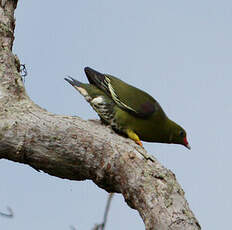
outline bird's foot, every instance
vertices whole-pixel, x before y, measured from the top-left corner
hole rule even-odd
[[[141,145],[139,146],[143,147],[143,145],[141,141],[139,140],[134,141],[137,143],[135,144]]]

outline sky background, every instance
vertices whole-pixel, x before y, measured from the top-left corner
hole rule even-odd
[[[222,0],[189,1],[183,0],[168,0],[164,1],[150,0],[144,1],[132,0],[64,1],[26,1],[19,1],[15,16],[16,18],[15,40],[13,52],[19,56],[21,63],[25,63],[28,71],[25,84],[28,93],[34,102],[51,112],[68,115],[76,115],[86,119],[98,118],[96,114],[77,91],[62,79],[69,75],[83,82],[87,81],[83,71],[84,66],[89,66],[101,72],[112,74],[137,87],[146,91],[159,101],[167,115],[186,129],[192,150],[190,151],[182,146],[144,142],[144,147],[166,167],[173,171],[184,190],[190,206],[204,230],[231,229],[232,186],[231,182],[232,166],[231,144],[232,116],[231,88],[232,82],[232,1]],[[61,179],[37,172],[28,166],[4,160],[0,160],[0,211],[5,212],[8,205],[14,210],[15,218],[9,219],[0,217],[0,229],[9,230],[17,229],[30,230],[50,229],[63,230],[75,226],[77,230],[91,230],[95,223],[101,222],[108,194],[90,181],[79,182]],[[143,223],[137,212],[127,206],[121,194],[117,194],[113,199],[106,230],[131,229],[135,230],[144,229]]]

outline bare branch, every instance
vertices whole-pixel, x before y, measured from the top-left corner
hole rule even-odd
[[[108,198],[104,214],[103,222],[100,224],[95,225],[93,229],[94,230],[104,230],[106,225],[108,213],[109,213],[109,210],[112,198],[113,198],[113,193],[110,193],[108,196]]]
[[[106,225],[107,219],[107,218],[109,211],[110,205],[113,197],[113,193],[110,193],[108,197],[107,203],[104,215],[102,226],[102,230],[104,230]]]
[[[14,216],[14,214],[11,208],[9,207],[7,207],[7,209],[8,213],[0,212],[0,216],[6,217],[9,218],[13,218]]]

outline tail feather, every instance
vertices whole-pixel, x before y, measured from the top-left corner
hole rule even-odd
[[[86,85],[77,80],[69,76],[67,76],[71,79],[64,78],[65,80],[71,84],[74,88],[80,92],[80,94],[82,94],[89,103],[92,98],[90,97],[92,96],[90,96],[85,88],[85,87],[82,86]]]
[[[79,81],[69,76],[67,76],[71,79],[65,78],[63,78],[73,86],[76,87],[74,86],[80,87],[81,84],[83,84]]]

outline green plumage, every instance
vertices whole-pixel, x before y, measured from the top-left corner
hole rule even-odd
[[[110,125],[115,131],[126,135],[140,145],[142,145],[140,140],[151,142],[170,143],[181,144],[190,149],[187,140],[185,130],[177,124],[168,118],[159,104],[155,99],[145,92],[132,86],[113,76],[100,73],[86,66],[85,71],[90,84],[84,84],[72,78],[66,80],[80,92],[98,114],[103,122]]]

